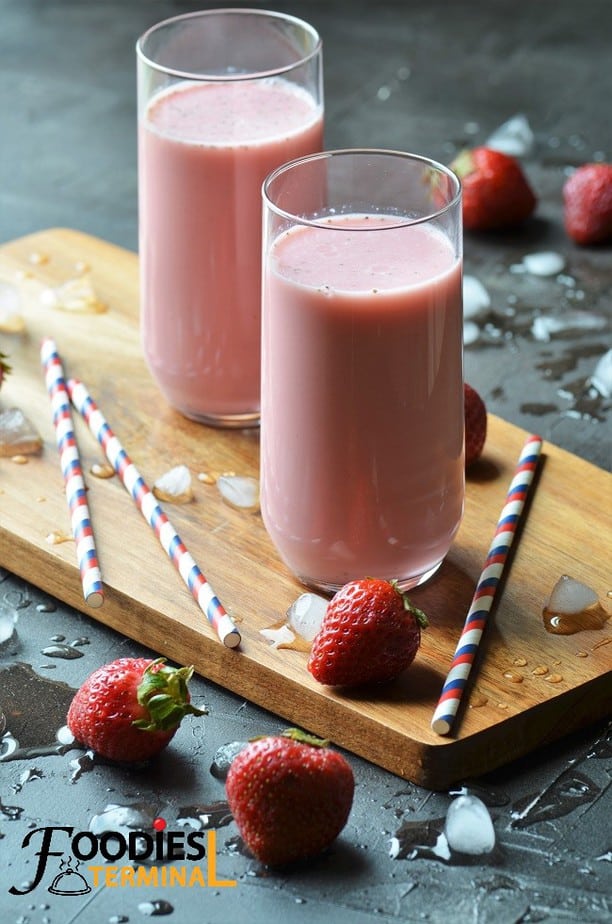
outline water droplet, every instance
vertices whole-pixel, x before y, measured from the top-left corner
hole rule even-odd
[[[545,676],[544,679],[547,682],[553,684],[557,684],[563,681],[563,676],[558,673],[553,673]]]
[[[1,740],[0,761],[28,759],[64,753],[70,748],[72,742],[60,741],[55,732],[64,726],[68,708],[77,690],[60,681],[51,681],[36,674],[28,664],[17,662],[0,669],[0,686],[2,690],[3,709],[6,715],[8,731]],[[46,705],[43,711],[40,707],[41,702]]]
[[[83,652],[78,649],[71,646],[59,643],[48,646],[41,650],[41,653],[47,657],[57,658],[71,660],[83,657]]]
[[[173,914],[174,908],[170,902],[159,898],[158,900],[142,902],[138,904],[138,909],[143,915],[152,916],[159,916]]]
[[[516,672],[508,670],[504,672],[503,676],[511,683],[518,684],[522,683],[524,679],[522,675]]]
[[[548,821],[568,814],[580,805],[594,802],[602,790],[590,779],[586,775],[571,769],[564,772],[540,794],[525,798],[516,803],[511,814],[512,819],[511,826],[515,828],[523,828],[541,821]]]
[[[28,463],[28,456],[21,454],[16,454],[11,457],[11,462],[18,465],[24,465]]]
[[[13,785],[13,791],[16,793],[20,792],[26,782],[42,779],[44,775],[42,771],[38,768],[34,767],[23,771],[20,775],[17,783]]]
[[[450,858],[450,851],[444,831],[445,818],[435,818],[437,819],[416,820],[404,821],[391,840],[389,855],[392,859],[407,859],[424,858],[435,859],[447,862]]]
[[[153,823],[158,814],[155,806],[148,803],[137,803],[125,805],[112,803],[105,806],[102,813],[92,816],[89,825],[89,831],[98,836],[110,831],[115,832],[119,831],[127,836],[131,830],[145,831],[153,829]]]
[[[268,640],[273,648],[280,649],[292,648],[296,646],[297,639],[295,634],[283,620],[282,622],[273,624],[272,626],[259,630],[261,635]]]
[[[42,613],[47,613],[56,612],[57,608],[56,604],[50,601],[49,602],[45,602],[37,604],[36,611]]]
[[[577,652],[576,650],[576,656],[580,658],[585,658],[589,657],[589,655],[587,651],[582,650],[578,650]]]
[[[60,530],[54,530],[46,536],[46,540],[48,544],[53,545],[60,544],[66,542],[74,541],[73,536],[67,534]]]
[[[181,826],[189,826],[197,830],[215,829],[226,826],[232,821],[233,817],[227,801],[218,801],[207,804],[200,804],[183,807],[179,809],[177,817],[177,824]]]
[[[543,676],[547,674],[550,669],[546,666],[542,665],[538,665],[531,671],[532,675],[539,676]]]
[[[234,741],[223,745],[218,748],[213,757],[210,769],[211,774],[216,778],[221,780],[225,780],[230,767],[233,760],[242,749],[246,746],[247,742],[243,741]]]
[[[24,811],[24,807],[5,805],[0,798],[0,812],[7,820],[14,821],[19,820]]]
[[[107,463],[94,463],[91,467],[90,471],[93,476],[100,479],[109,479],[115,475],[115,470],[110,463],[106,462]]]
[[[37,251],[32,251],[28,257],[28,261],[33,265],[43,265],[47,264],[50,260],[50,256],[46,253]]]
[[[488,699],[483,695],[477,692],[473,692],[469,699],[469,708],[479,708],[484,707],[488,703]]]
[[[528,662],[526,658],[522,656],[517,656],[519,657],[514,658],[513,663],[516,666],[526,666]]]
[[[72,771],[70,778],[70,783],[75,783],[84,773],[93,771],[95,760],[95,756],[93,751],[89,750],[83,755],[70,761],[69,765]]]
[[[216,475],[210,472],[200,472],[197,476],[198,481],[205,484],[210,485],[214,485],[217,479]]]
[[[112,915],[108,920],[108,924],[126,924],[129,922],[129,918],[127,915],[120,914],[116,915]]]

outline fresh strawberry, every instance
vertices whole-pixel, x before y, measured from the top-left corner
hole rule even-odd
[[[11,366],[6,362],[7,356],[0,351],[0,387],[5,377],[11,370]]]
[[[351,767],[342,755],[328,747],[329,742],[308,735],[296,729],[289,729],[280,736],[264,737],[251,742],[233,759],[226,781],[226,789],[229,805],[244,841],[252,853],[263,863],[272,866],[282,866],[317,855],[331,844],[346,824],[351,809],[354,791],[354,780]]]
[[[522,223],[533,214],[537,200],[517,159],[504,153],[485,147],[478,147],[461,152],[450,166],[461,180],[463,188],[462,205],[464,227],[469,230],[483,231],[510,228]]]
[[[324,684],[335,686],[352,686],[367,683],[388,681],[402,673],[413,661],[420,644],[422,627],[427,625],[426,615],[411,604],[406,594],[402,593],[395,582],[371,578],[348,582],[332,598],[324,615],[320,630],[314,638],[308,662],[308,669],[315,679]]]
[[[485,443],[487,431],[487,413],[485,403],[477,392],[470,384],[464,383],[465,444],[465,468],[469,467],[481,456]]]
[[[580,245],[601,244],[612,240],[612,163],[590,163],[579,167],[566,181],[563,188],[565,230],[571,239]]]
[[[67,725],[77,740],[101,755],[114,761],[133,762],[149,759],[164,749],[174,735],[183,717],[188,714],[201,715],[206,712],[191,705],[187,684],[193,673],[193,667],[173,668],[166,666],[163,657],[154,661],[144,658],[121,658],[99,668],[87,678],[76,693],[68,710]]]

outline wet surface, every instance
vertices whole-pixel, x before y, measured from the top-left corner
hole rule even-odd
[[[348,755],[358,786],[348,826],[327,854],[302,867],[273,874],[250,857],[226,808],[223,780],[231,754],[252,736],[284,729],[285,722],[196,677],[192,685],[194,702],[210,711],[204,719],[187,718],[167,751],[152,765],[113,767],[74,744],[64,725],[71,693],[95,667],[116,657],[152,653],[53,600],[0,569],[0,851],[0,920],[25,924],[124,924],[155,916],[187,924],[222,921],[370,924],[385,921],[473,924],[600,923],[610,921],[612,885],[611,811],[612,731],[604,722],[464,786],[485,804],[493,824],[496,845],[486,855],[461,855],[444,845],[447,812],[459,793],[431,793]],[[298,0],[274,6],[310,19],[324,36],[327,116],[326,147],[372,146],[415,150],[448,163],[465,144],[480,144],[516,113],[524,114],[531,133],[523,164],[539,197],[537,217],[519,232],[465,238],[465,269],[488,293],[472,318],[465,358],[466,376],[483,395],[489,410],[607,469],[610,464],[611,389],[602,363],[610,347],[611,248],[577,248],[562,229],[561,187],[571,168],[587,160],[612,159],[608,91],[600,75],[607,73],[612,7],[606,0],[587,0],[578,13],[573,0],[545,0],[516,9],[515,0],[494,0],[469,7],[444,2]],[[137,244],[134,42],[145,28],[169,15],[217,4],[138,0],[87,4],[22,0],[4,6],[0,45],[2,147],[0,197],[0,241],[52,226],[71,226],[135,250]],[[103,837],[105,829],[134,839],[141,854],[159,839],[162,862],[142,861],[144,869],[194,869],[195,861],[168,860],[169,836],[201,838],[216,858],[214,876],[235,886],[106,883],[104,870],[124,863],[74,857],[66,835],[57,830],[44,875],[34,888],[42,829],[68,827],[89,836]],[[8,303],[5,290],[0,350],[19,334],[20,304]],[[544,253],[561,256],[554,276],[528,272],[527,256]],[[49,254],[31,254],[32,271],[43,273]],[[541,670],[551,683],[559,676],[542,655]],[[510,692],[523,667],[514,663],[507,679]],[[203,472],[200,480],[215,486],[218,476]]]

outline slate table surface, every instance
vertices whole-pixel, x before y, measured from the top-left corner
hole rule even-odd
[[[610,466],[610,401],[589,391],[589,377],[608,348],[612,294],[611,248],[577,248],[563,232],[561,187],[571,169],[587,160],[612,160],[612,122],[610,118],[612,6],[607,0],[494,0],[469,3],[356,0],[297,0],[273,6],[310,20],[323,35],[326,102],[326,148],[375,147],[416,151],[447,162],[463,147],[483,143],[506,120],[523,115],[534,135],[523,165],[540,200],[535,218],[518,233],[465,237],[465,268],[490,292],[491,312],[477,320],[476,341],[465,349],[466,378],[479,389],[492,412],[608,470]],[[131,770],[88,761],[78,751],[0,763],[0,913],[3,921],[62,924],[138,920],[152,914],[183,922],[352,922],[409,921],[512,924],[520,922],[602,922],[610,920],[612,843],[610,835],[612,748],[609,723],[600,723],[465,786],[488,804],[498,838],[494,854],[447,863],[424,848],[413,858],[390,859],[390,843],[401,826],[443,819],[452,795],[426,791],[349,755],[358,785],[348,827],[328,854],[292,872],[270,873],[240,850],[233,821],[216,828],[217,877],[237,882],[234,887],[119,887],[99,884],[85,895],[49,893],[50,876],[29,892],[38,858],[22,844],[35,828],[67,825],[82,831],[110,804],[134,807],[153,816],[224,800],[223,784],[210,773],[211,757],[221,744],[284,728],[280,719],[198,677],[193,683],[194,700],[210,710],[204,723],[186,720],[165,756],[147,769]],[[89,3],[76,0],[0,0],[0,243],[49,227],[73,227],[137,251],[137,185],[135,125],[135,41],[148,26],[169,16],[218,4],[141,0]],[[44,715],[63,710],[61,684],[74,688],[101,662],[149,651],[56,601],[4,570],[0,570],[0,621],[15,621],[16,632],[0,649],[0,705],[13,677],[34,744]],[[566,263],[560,277],[536,278],[520,271],[524,255],[544,251],[560,253]],[[52,636],[81,641],[81,659],[52,659],[41,654]],[[560,317],[566,329],[542,341],[533,325],[537,317]],[[608,325],[585,330],[575,318],[587,316]],[[59,701],[54,706],[49,693],[60,685]]]

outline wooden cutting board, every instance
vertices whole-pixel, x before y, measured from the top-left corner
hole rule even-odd
[[[452,737],[442,738],[430,731],[430,722],[526,433],[491,415],[485,457],[468,480],[465,518],[451,553],[434,580],[411,595],[431,619],[415,664],[398,681],[380,688],[343,693],[319,686],[307,673],[305,652],[272,648],[259,632],[282,619],[288,606],[304,589],[288,573],[268,539],[259,514],[230,508],[214,485],[197,481],[197,473],[210,472],[258,476],[258,431],[224,432],[191,423],[166,406],[146,370],[139,346],[137,256],[104,242],[70,230],[49,230],[0,247],[0,279],[19,288],[26,330],[18,334],[0,334],[0,349],[10,354],[13,372],[0,391],[0,410],[17,405],[32,419],[44,440],[43,453],[22,464],[0,457],[0,564],[57,598],[179,663],[194,663],[199,674],[405,778],[432,789],[442,789],[467,776],[481,774],[610,713],[612,704],[612,620],[602,630],[557,637],[544,630],[541,607],[558,577],[565,572],[591,585],[605,603],[610,587],[610,475],[551,444],[545,444],[538,484],[503,590],[484,637],[479,659]],[[104,606],[92,610],[83,601],[73,542],[50,545],[46,536],[57,530],[69,534],[70,528],[49,404],[38,359],[41,337],[55,338],[67,374],[82,378],[148,484],[176,464],[187,464],[193,474],[195,498],[189,505],[165,505],[171,521],[242,632],[240,649],[223,648],[117,477],[105,481],[88,474],[93,464],[105,461],[102,451],[76,413],[75,422],[106,593]],[[69,312],[50,306],[44,292],[78,275],[86,264],[98,298],[108,307],[104,314]]]

